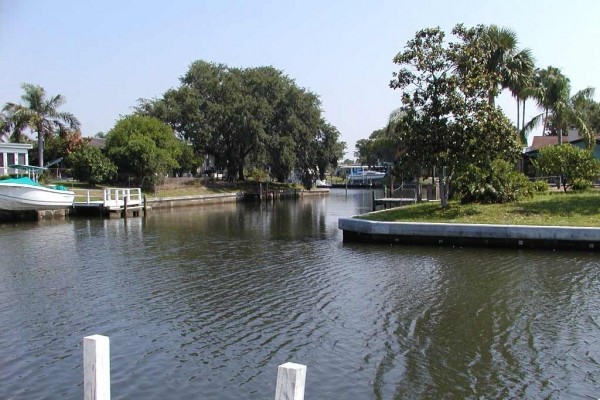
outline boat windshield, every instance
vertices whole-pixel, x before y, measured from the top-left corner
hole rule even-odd
[[[27,175],[27,177],[37,182],[38,176],[44,172],[47,168],[35,166],[20,164],[12,164],[7,167],[14,169],[17,175]]]

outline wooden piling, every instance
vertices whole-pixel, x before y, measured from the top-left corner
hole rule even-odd
[[[304,398],[306,374],[307,366],[289,362],[278,366],[278,371],[276,389],[275,400],[303,400]]]
[[[84,400],[110,400],[110,357],[109,338],[101,335],[91,335],[83,338],[83,358],[84,380]]]
[[[372,211],[376,211],[375,192],[374,189],[373,191],[372,189]]]

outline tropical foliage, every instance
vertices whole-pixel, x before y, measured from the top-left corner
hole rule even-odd
[[[584,180],[590,182],[600,174],[600,162],[594,158],[592,154],[589,150],[581,149],[570,144],[558,146],[550,146],[540,149],[538,158],[534,161],[534,165],[541,174],[560,176],[563,188],[565,192],[572,186],[574,181],[579,180]]]
[[[519,152],[518,138],[515,129],[500,109],[490,104],[490,96],[497,94],[497,74],[488,71],[486,60],[489,56],[485,27],[481,26],[468,29],[458,24],[452,32],[458,40],[446,43],[444,32],[438,28],[420,30],[401,52],[393,60],[401,67],[390,84],[392,88],[402,90],[402,106],[392,114],[391,122],[394,126],[392,133],[399,149],[398,162],[400,170],[408,168],[414,174],[435,168],[439,175],[439,188],[442,207],[447,207],[451,181],[455,174],[469,165],[489,169],[492,162],[498,158],[515,162]]]
[[[26,128],[37,134],[38,152],[38,161],[40,166],[44,166],[44,139],[52,137],[54,133],[68,129],[78,129],[80,124],[76,117],[72,113],[58,111],[65,102],[64,97],[59,94],[46,99],[46,91],[40,86],[24,83],[22,87],[25,92],[22,97],[23,104],[18,104],[10,102],[5,105],[3,110],[6,114],[3,124],[4,130],[11,130],[13,139],[17,142],[21,142],[21,137],[22,131]]]
[[[535,66],[533,57],[530,49],[518,49],[517,45],[518,43],[517,34],[511,29],[491,25],[483,28],[482,44],[485,48],[485,67],[490,76],[493,87],[489,95],[489,101],[493,106],[495,99],[496,89],[509,89],[516,98],[518,103],[520,99],[522,90],[531,85],[531,80]],[[517,105],[517,110],[519,110],[519,104]]]
[[[468,165],[462,173],[457,176],[455,188],[456,192],[462,203],[469,203],[473,202],[484,203],[503,203],[517,201],[528,197],[532,197],[536,188],[523,173],[515,170],[513,165],[503,160],[498,160],[492,161],[490,169],[486,169],[473,165]]]
[[[558,136],[560,145],[563,141],[563,136],[568,134],[569,128],[575,128],[586,141],[589,149],[594,144],[594,136],[584,109],[588,105],[593,101],[594,89],[588,88],[581,90],[571,97],[570,90],[570,80],[557,68],[549,67],[536,72],[536,86],[530,89],[531,95],[543,112],[534,117],[524,128],[525,131],[530,131],[541,124],[543,125],[543,135]]]

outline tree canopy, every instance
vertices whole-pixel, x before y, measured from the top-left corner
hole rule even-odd
[[[111,180],[117,172],[117,167],[104,155],[100,149],[91,146],[87,143],[82,143],[79,147],[69,154],[68,159],[73,177],[81,181],[86,181],[93,185]]]
[[[593,107],[592,97],[594,93],[594,88],[586,88],[571,96],[571,88],[569,79],[557,68],[551,66],[536,72],[535,86],[530,89],[531,95],[544,111],[536,116],[524,127],[525,131],[529,131],[543,123],[543,135],[558,136],[560,145],[563,141],[562,137],[567,134],[569,129],[573,127],[577,129],[579,133],[586,141],[588,148],[592,147],[594,143],[594,134],[590,122],[593,122],[589,106]]]
[[[3,109],[5,115],[1,127],[4,132],[12,131],[11,135],[16,142],[20,142],[22,131],[27,128],[36,133],[38,138],[38,156],[39,166],[44,166],[44,139],[51,137],[55,132],[64,131],[68,128],[75,130],[78,129],[80,124],[76,117],[71,113],[59,111],[59,109],[65,102],[64,97],[60,94],[47,98],[45,90],[41,86],[24,83],[22,87],[25,93],[21,96],[24,104],[18,104],[10,102],[5,105]]]
[[[370,167],[383,163],[393,163],[395,155],[395,144],[391,137],[388,135],[388,131],[385,127],[372,132],[368,139],[361,139],[356,142],[354,155],[359,163],[368,165]]]
[[[389,86],[402,91],[402,106],[392,114],[393,134],[398,145],[400,169],[405,168],[417,176],[423,168],[430,171],[435,168],[439,175],[439,188],[443,207],[447,206],[450,184],[455,173],[466,166],[489,167],[495,159],[515,160],[519,152],[519,145],[516,130],[501,110],[490,103],[489,98],[499,90],[496,84],[497,76],[486,69],[486,61],[489,55],[484,39],[485,27],[466,28],[458,24],[452,32],[458,40],[446,43],[445,34],[440,28],[421,29],[407,44],[404,50],[396,55],[393,62],[400,66]]]
[[[305,186],[310,186],[316,174],[324,175],[326,168],[342,157],[345,144],[339,141],[339,131],[323,119],[320,101],[317,95],[296,85],[294,81],[273,67],[235,68],[200,60],[193,63],[181,80],[179,88],[168,90],[160,99],[142,100],[137,109],[138,113],[157,117],[171,126],[180,137],[190,142],[198,154],[206,154],[214,156],[218,167],[227,169],[229,176],[244,180],[244,167],[253,166],[271,170],[272,175],[279,180],[285,180],[292,171],[298,171]]]
[[[150,186],[155,184],[157,180],[163,177],[174,169],[179,167],[177,160],[181,152],[181,144],[174,134],[172,129],[161,121],[155,118],[141,115],[130,115],[119,120],[113,128],[107,133],[106,150],[108,156],[117,166],[120,173],[131,173],[141,180],[143,184]]]

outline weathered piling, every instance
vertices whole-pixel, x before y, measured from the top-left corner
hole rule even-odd
[[[91,335],[83,338],[83,359],[84,381],[84,400],[110,400],[110,345],[108,337],[100,335]],[[278,366],[275,400],[304,400],[306,373],[307,367],[304,365],[288,362]]]
[[[110,353],[109,338],[101,335],[91,335],[83,338],[84,395],[84,400],[110,400]]]
[[[304,398],[306,374],[307,366],[289,362],[278,366],[278,371],[276,389],[275,400],[303,400]]]

